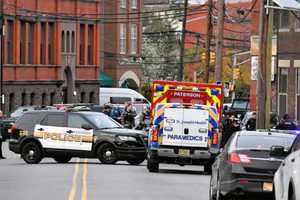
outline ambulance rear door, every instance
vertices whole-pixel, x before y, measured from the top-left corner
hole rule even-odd
[[[182,141],[179,136],[182,136],[183,132],[182,131],[183,109],[181,108],[166,108],[164,112],[164,121],[163,132],[162,145],[181,146],[182,146]]]
[[[209,112],[206,110],[190,108],[186,108],[184,109],[183,110],[183,114],[182,127],[184,136],[182,142],[182,146],[189,147],[208,147],[208,132]]]

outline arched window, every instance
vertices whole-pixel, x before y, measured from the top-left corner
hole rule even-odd
[[[66,43],[65,38],[65,33],[66,32],[62,31],[62,39],[61,44],[62,42],[61,47],[61,51],[64,52],[65,52],[65,41]]]
[[[86,93],[85,92],[81,92],[81,96],[80,101],[81,103],[85,103],[86,99],[85,100],[86,96]]]
[[[89,103],[95,103],[95,93],[94,92],[90,92],[89,99]]]
[[[14,110],[15,102],[15,97],[14,93],[10,93],[9,96],[9,112],[12,112]]]
[[[21,95],[21,106],[25,106],[27,104],[26,101],[26,94],[24,91]]]
[[[50,105],[52,106],[55,102],[55,94],[56,93],[52,92],[50,94]]]
[[[66,50],[69,54],[70,50],[70,33],[71,32],[67,31],[67,36],[66,41],[67,39],[66,45],[66,49],[68,50]]]
[[[46,103],[47,94],[46,93],[42,93],[42,100],[41,104],[42,106],[46,106],[47,102]]]
[[[76,32],[72,31],[72,49],[71,49],[74,54],[75,50],[75,44],[76,42],[75,37],[75,33]]]
[[[35,93],[31,93],[30,96],[30,105],[35,105]]]

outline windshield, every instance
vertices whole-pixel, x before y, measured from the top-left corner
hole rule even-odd
[[[256,136],[239,136],[237,142],[237,149],[241,149],[258,150],[271,150],[269,149],[273,146],[281,146],[285,147],[286,150],[289,150],[295,138],[295,135],[290,135],[290,137],[269,136],[260,136],[254,135]]]
[[[232,107],[232,109],[244,109],[242,110],[247,109],[248,109],[248,101],[234,101]]]
[[[106,115],[105,114],[97,113],[91,113],[86,115],[89,120],[90,121],[99,129],[104,129],[117,128],[121,128],[121,125]]]

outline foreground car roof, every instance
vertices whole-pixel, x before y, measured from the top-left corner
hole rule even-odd
[[[241,136],[270,136],[287,137],[292,137],[297,134],[297,131],[291,131],[275,130],[258,130],[256,131],[240,131],[238,134]]]

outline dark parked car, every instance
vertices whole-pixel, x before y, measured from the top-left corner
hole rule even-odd
[[[212,167],[212,175],[210,185],[210,200],[218,200],[227,199],[231,197],[242,197],[249,194],[272,194],[273,186],[273,178],[274,174],[279,167],[281,163],[286,157],[291,146],[296,137],[295,135],[286,132],[246,131],[242,131],[234,134],[229,140],[221,154],[217,157],[215,162]]]
[[[45,157],[51,157],[60,163],[67,163],[72,157],[89,158],[98,158],[104,164],[112,164],[120,160],[125,160],[129,163],[135,165],[142,163],[146,157],[146,148],[147,138],[142,132],[123,128],[120,124],[104,114],[95,112],[53,111],[32,111],[26,113],[17,120],[11,131],[11,137],[9,145],[10,150],[21,155],[25,162],[31,164],[39,163]]]

